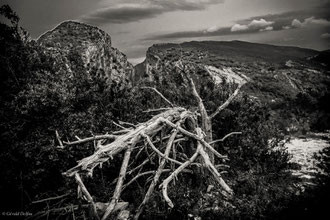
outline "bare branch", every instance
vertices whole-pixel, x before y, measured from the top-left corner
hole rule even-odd
[[[153,87],[141,87],[141,89],[150,89],[154,91],[165,101],[172,107],[174,107],[174,105],[161,93],[155,88]]]
[[[212,139],[212,125],[211,118],[209,117],[203,102],[197,91],[194,83],[192,78],[191,78],[189,74],[188,73],[188,78],[190,82],[191,87],[193,92],[193,94],[198,103],[199,110],[201,115],[201,121],[202,125],[201,127],[203,131],[204,133],[205,131],[205,140],[206,142],[210,142]],[[209,154],[211,162],[213,163],[214,161],[214,155],[212,151],[208,150],[207,151],[208,155]]]
[[[79,174],[77,172],[75,175],[76,182],[77,182],[79,187],[80,187],[81,192],[84,194],[87,199],[87,201],[91,204],[93,209],[94,215],[97,219],[100,219],[97,213],[97,210],[94,202],[92,197],[83,183],[81,179]]]
[[[58,131],[57,130],[55,131],[57,142],[58,140],[59,146],[57,147],[61,148],[64,148],[63,144],[60,138]]]
[[[151,141],[149,136],[142,134],[143,137],[146,138],[147,141],[149,145],[157,154],[163,158],[179,165],[183,164],[182,163],[178,161],[171,158],[170,158],[159,151],[154,145]]]
[[[128,172],[126,173],[130,175],[131,174],[135,171],[142,167],[148,162],[150,161],[149,158],[145,160],[141,163],[141,164],[137,166]],[[154,153],[149,156],[153,157],[155,154]]]
[[[112,121],[113,124],[122,129],[124,130],[122,131],[130,131],[130,129],[126,128],[123,126],[119,124],[114,121]]]
[[[169,205],[172,209],[174,206],[171,200],[168,196],[167,192],[168,188],[168,184],[181,172],[192,163],[196,159],[199,154],[199,152],[203,145],[199,144],[196,151],[193,155],[192,157],[191,157],[184,163],[180,166],[174,171],[172,173],[169,177],[166,178],[160,186],[162,189],[163,196],[168,205]],[[198,138],[201,138],[201,135],[199,135]]]
[[[218,157],[222,159],[224,159],[228,157],[223,155],[222,155],[218,152],[204,140],[196,135],[186,130],[179,126],[177,126],[168,120],[164,119],[161,119],[163,122],[170,126],[174,128],[176,128],[182,133],[187,136],[195,139],[199,141],[208,149]]]
[[[49,201],[54,200],[55,200],[68,196],[70,193],[65,193],[67,194],[59,195],[61,196],[51,197],[35,201],[30,202],[33,204]]]
[[[117,138],[117,136],[116,135],[112,135],[106,134],[108,135],[97,135],[92,137],[86,138],[71,142],[62,142],[66,145],[75,145],[88,142],[97,140],[108,139],[113,140]]]
[[[154,189],[157,184],[161,174],[162,174],[166,161],[172,148],[173,142],[175,140],[177,133],[178,135],[178,131],[176,128],[171,135],[171,136],[168,141],[165,151],[163,159],[162,159],[156,172],[152,182],[149,187],[147,193],[146,193],[144,198],[137,211],[135,216],[134,217],[135,220],[139,220],[138,219],[144,208],[144,207],[149,200],[152,193],[153,193]],[[150,145],[154,147],[150,139],[146,134],[145,136],[149,144]],[[182,119],[175,124],[178,126],[181,124]]]
[[[62,174],[69,176],[73,176],[77,172],[87,171],[88,172],[92,172],[94,168],[98,166],[98,165],[107,161],[119,153],[127,149],[131,145],[132,141],[135,137],[141,138],[140,133],[150,134],[154,134],[161,130],[164,126],[161,120],[167,118],[176,121],[180,119],[182,113],[190,114],[190,112],[186,111],[182,108],[174,108],[170,110],[162,113],[152,118],[148,121],[139,125],[136,129],[132,130],[127,133],[116,137],[115,141],[112,142],[106,145],[101,146],[91,155],[80,160],[78,164],[74,167]],[[95,138],[99,138],[96,135]],[[94,140],[91,137],[90,140]],[[104,137],[109,137],[108,135]]]
[[[170,110],[170,108],[159,108],[157,109],[149,109],[145,111],[142,112],[146,113],[153,112],[163,111]]]
[[[217,156],[218,158],[223,159],[227,159],[228,157],[221,154],[217,151],[209,144],[204,140],[200,140],[200,141],[204,147],[205,147]]]
[[[210,172],[212,173],[216,180],[223,189],[231,195],[233,192],[232,190],[226,183],[222,178],[220,174],[216,169],[213,164],[212,164],[208,155],[204,150],[203,147],[202,149],[201,147],[199,152],[201,156],[202,156],[207,167]]]
[[[217,109],[214,113],[210,115],[211,120],[213,118],[229,105],[234,98],[238,95],[240,88],[245,84],[239,84],[237,88],[234,92],[234,93],[230,95],[228,99],[220,106]]]
[[[128,125],[134,128],[136,128],[136,125],[133,124],[128,122],[120,121],[121,120],[117,121],[121,124],[126,125]]]
[[[214,144],[218,142],[222,142],[229,137],[233,135],[239,135],[243,133],[241,132],[232,132],[226,135],[221,139],[215,140],[209,143],[210,145]]]
[[[133,145],[126,150],[122,164],[120,171],[119,177],[117,183],[113,196],[102,218],[102,220],[106,220],[108,217],[113,211],[118,202],[119,198],[121,194],[123,182],[126,175],[127,168]],[[134,144],[133,144],[134,146],[138,138],[135,138]]]

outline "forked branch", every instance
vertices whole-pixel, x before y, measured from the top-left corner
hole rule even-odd
[[[211,120],[213,118],[228,106],[234,99],[238,94],[240,89],[244,84],[239,84],[237,88],[236,89],[233,94],[231,94],[227,100],[220,106],[219,106],[215,112],[210,115]]]

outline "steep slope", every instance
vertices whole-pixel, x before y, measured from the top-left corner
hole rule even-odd
[[[96,27],[81,23],[72,21],[65,21],[53,29],[40,36],[38,40],[38,43],[46,48],[45,52],[55,58],[57,67],[65,71],[71,72],[73,65],[70,58],[74,54],[79,55],[87,71],[94,69],[92,68],[99,70],[100,77],[105,77],[109,83],[115,82],[120,83],[129,84],[130,80],[134,73],[133,66],[127,60],[126,55],[122,53],[111,45],[111,37],[106,33]]]
[[[210,71],[208,71],[214,80],[218,81],[224,78],[228,81],[234,81],[239,82],[242,75],[248,77],[250,82],[245,89],[250,95],[255,96],[265,101],[269,101],[273,102],[280,101],[289,97],[294,97],[300,92],[308,92],[314,90],[321,92],[327,90],[327,84],[330,80],[327,70],[319,63],[311,59],[318,56],[320,52],[314,50],[295,47],[290,47],[251,43],[239,41],[222,42],[210,41],[198,42],[194,41],[180,44],[160,44],[154,45],[148,49],[144,63],[138,66],[136,75],[141,77],[147,76],[152,80],[155,71],[160,69],[160,62],[167,63],[178,60],[179,58],[207,66]],[[143,66],[146,67],[141,71]]]
[[[327,52],[319,52],[314,50],[295,47],[278,46],[262,44],[258,44],[239,41],[222,42],[210,41],[198,42],[194,41],[180,44],[160,44],[154,45],[148,49],[145,61],[136,67],[136,76],[149,81],[157,80],[161,81],[169,74],[174,74],[179,71],[173,67],[178,60],[185,60],[203,67],[196,71],[195,77],[198,88],[204,90],[212,84],[219,84],[225,81],[228,83],[241,83],[248,82],[242,89],[243,93],[247,94],[251,98],[256,99],[269,106],[274,110],[272,113],[276,117],[283,128],[290,130],[294,130],[298,127],[306,127],[306,125],[316,128],[324,129],[330,126],[330,116],[325,106],[328,106],[324,100],[329,96],[330,80],[330,73],[326,63]],[[183,82],[177,81],[178,85]]]

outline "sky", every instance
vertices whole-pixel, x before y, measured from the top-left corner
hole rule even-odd
[[[20,18],[20,25],[30,33],[32,38],[37,38],[43,33],[53,28],[63,21],[68,20],[74,20],[90,24],[98,27],[109,33],[112,39],[112,46],[125,53],[130,61],[135,64],[143,61],[147,48],[157,43],[165,43],[170,42],[177,43],[195,40],[199,41],[208,40],[226,41],[233,40],[241,40],[251,42],[290,46],[296,46],[320,50],[330,49],[330,0],[0,0],[1,5],[8,4],[16,11]]]

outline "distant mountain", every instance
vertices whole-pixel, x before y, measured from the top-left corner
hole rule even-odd
[[[168,82],[171,74],[175,73],[177,89],[185,83],[180,75],[180,71],[175,64],[178,60],[189,61],[205,68],[196,69],[193,77],[199,90],[204,91],[210,86],[223,83],[241,83],[248,82],[242,89],[243,93],[272,107],[280,116],[283,112],[289,112],[292,108],[296,109],[296,105],[301,105],[296,112],[303,111],[316,112],[319,105],[324,106],[324,98],[329,94],[330,76],[327,63],[329,51],[318,52],[314,50],[295,47],[279,46],[252,43],[240,41],[219,42],[215,41],[205,41],[199,42],[195,41],[178,44],[156,44],[149,48],[144,62],[133,67],[127,60],[126,56],[118,50],[112,47],[110,35],[97,28],[80,22],[66,21],[39,37],[38,44],[44,48],[44,52],[55,59],[54,65],[62,72],[67,74],[63,77],[70,77],[71,71],[80,72],[76,69],[77,59],[82,61],[85,73],[96,73],[98,77],[105,79],[108,85],[115,83],[123,88],[136,85],[142,80],[161,84]],[[284,117],[291,117],[289,113]]]
[[[253,62],[258,59],[265,61],[277,63],[284,62],[288,60],[294,60],[316,55],[320,52],[314,50],[288,46],[277,46],[265,44],[253,43],[241,41],[200,41],[202,42],[194,41],[191,42],[187,42],[180,44],[181,47],[186,49],[190,48],[194,48],[206,51],[218,57],[218,58],[233,59],[239,61],[249,62]],[[175,46],[175,44],[159,44],[154,47],[160,49],[165,50]]]
[[[136,75],[152,79],[155,72],[161,72],[159,63],[160,61],[169,63],[179,59],[186,60],[211,67],[210,71],[214,76],[225,77],[237,75],[243,75],[249,78],[249,82],[245,90],[249,94],[257,97],[263,100],[272,102],[281,101],[289,97],[294,97],[300,92],[308,92],[314,90],[322,92],[326,90],[329,79],[329,75],[325,68],[318,62],[316,62],[317,57],[321,58],[326,53],[303,48],[252,43],[240,41],[203,41],[201,42],[193,41],[179,44],[156,44],[149,48],[146,55],[146,59],[143,63],[136,66]]]
[[[146,81],[158,81],[162,84],[167,82],[163,80],[170,75],[180,75],[180,70],[174,67],[178,60],[198,64],[199,68],[193,71],[197,88],[202,91],[215,84],[221,85],[223,81],[230,83],[242,83],[247,82],[241,90],[243,94],[268,106],[274,111],[270,112],[284,129],[294,130],[308,125],[316,129],[324,129],[330,127],[330,115],[328,111],[329,107],[326,100],[330,93],[329,51],[318,52],[314,50],[295,47],[278,46],[237,41],[222,42],[212,41],[205,41],[199,42],[194,41],[178,44],[156,44],[148,49],[145,61],[135,67],[135,77]],[[178,85],[183,83],[179,76],[177,81]]]
[[[111,37],[106,33],[98,28],[82,23],[71,21],[65,21],[53,29],[41,35],[37,41],[40,45],[46,48],[46,52],[56,60],[56,65],[61,69],[65,71],[71,72],[73,63],[69,56],[78,55],[81,59],[87,71],[94,69],[97,69],[100,77],[105,77],[111,85],[112,82],[121,82],[125,84],[130,83],[134,73],[133,66],[127,60],[127,56],[115,48],[112,47],[111,42]]]

